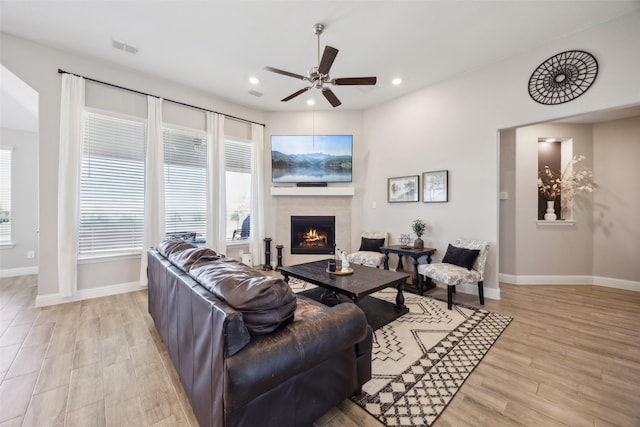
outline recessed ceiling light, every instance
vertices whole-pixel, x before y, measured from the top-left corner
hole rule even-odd
[[[315,101],[312,99],[308,99],[306,103],[310,106],[315,104]]]
[[[398,77],[392,80],[392,84],[395,85],[400,85],[402,83],[402,79]]]
[[[548,138],[544,141],[550,143],[553,142],[557,141],[553,138]]]
[[[250,77],[249,80],[250,83],[255,85],[259,83],[259,79],[255,77]]]

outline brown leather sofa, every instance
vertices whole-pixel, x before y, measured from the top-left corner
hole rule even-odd
[[[359,392],[361,386],[371,378],[371,354],[372,332],[362,311],[353,304],[341,304],[330,308],[301,296],[296,296],[282,279],[265,275],[238,262],[217,254],[212,250],[177,241],[167,241],[148,251],[149,310],[201,426],[308,426],[327,411],[349,396]]]

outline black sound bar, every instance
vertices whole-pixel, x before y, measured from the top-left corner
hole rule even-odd
[[[298,187],[327,187],[327,183],[325,182],[299,182],[295,184]]]

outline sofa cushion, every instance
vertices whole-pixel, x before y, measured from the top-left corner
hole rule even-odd
[[[466,268],[466,269],[471,270],[481,250],[475,249],[469,249],[452,246],[453,245],[449,244],[446,252],[442,262],[451,264]]]
[[[210,248],[191,247],[183,250],[173,250],[169,256],[169,260],[176,266],[185,272],[189,272],[195,262],[204,257],[208,260],[214,260],[220,257]]]
[[[385,255],[379,252],[363,251],[352,253],[347,255],[347,259],[349,263],[359,264],[361,265],[378,267],[383,266],[385,257]]]
[[[187,249],[196,247],[194,244],[182,241],[183,240],[173,240],[169,239],[162,242],[157,246],[157,250],[163,255],[167,258],[169,258],[169,255],[175,251],[181,251]]]
[[[447,285],[456,286],[462,284],[471,284],[483,280],[479,272],[475,270],[471,270],[453,264],[445,263],[436,263],[434,264],[420,264],[418,270],[419,274],[430,277],[432,280],[443,283]]]
[[[233,259],[221,258],[221,259],[191,268],[189,274],[208,290],[234,308],[242,313],[246,327],[252,335],[264,335],[272,332],[282,325],[293,321],[296,305],[296,297],[288,285],[280,278],[265,275]]]

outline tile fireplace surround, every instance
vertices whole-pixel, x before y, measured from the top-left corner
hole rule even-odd
[[[292,265],[331,257],[331,255],[292,255],[290,245],[291,239],[290,216],[335,216],[336,238],[336,244],[337,248],[350,252],[351,220],[351,197],[295,197],[283,196],[276,199],[276,213],[275,234],[272,245],[272,253],[275,253],[275,245],[283,244],[283,265]]]

